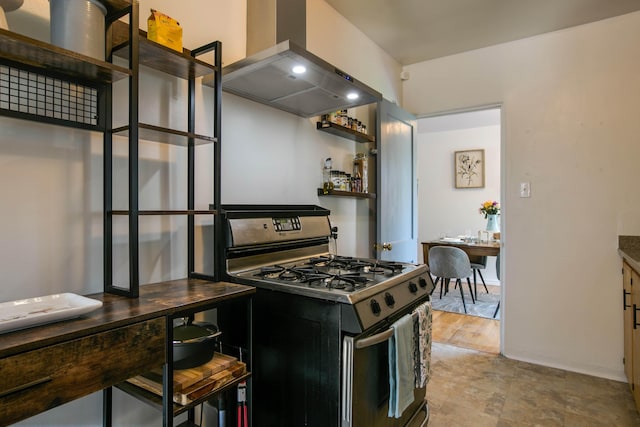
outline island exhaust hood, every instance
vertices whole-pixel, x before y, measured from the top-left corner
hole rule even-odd
[[[378,102],[382,99],[381,94],[306,50],[306,0],[247,0],[247,57],[223,68],[222,87],[224,91],[304,117],[311,117],[335,111]]]

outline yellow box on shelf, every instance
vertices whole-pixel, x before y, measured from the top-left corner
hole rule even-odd
[[[147,21],[148,26],[147,33],[147,38],[150,40],[168,47],[179,52],[183,52],[182,39],[182,29],[178,21],[154,9],[151,9],[151,14]]]

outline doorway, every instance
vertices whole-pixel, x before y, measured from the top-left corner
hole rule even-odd
[[[417,191],[418,237],[420,242],[435,241],[443,238],[452,239],[469,239],[486,238],[486,234],[478,235],[487,229],[487,220],[479,209],[485,201],[496,201],[501,204],[501,158],[502,138],[500,106],[488,106],[471,110],[455,111],[417,118],[417,151],[416,155],[418,187]],[[474,330],[459,331],[459,335],[474,335],[482,342],[484,334],[478,334],[480,325],[487,325],[487,333],[483,339],[496,341],[496,329],[500,330],[501,306],[493,321],[493,315],[504,288],[496,268],[496,257],[491,256],[486,258],[486,266],[476,274],[477,290],[479,302],[467,315],[451,316],[434,316],[434,329],[439,319],[454,319],[455,325]],[[469,187],[461,187],[456,180],[456,152],[482,153],[482,180]],[[446,305],[440,310],[457,310],[455,301]],[[434,309],[439,301],[439,288],[434,293]],[[488,295],[480,277],[480,272],[487,286]],[[455,335],[456,331],[447,326],[448,333]],[[471,299],[465,286],[469,306]],[[465,347],[463,340],[458,346]],[[486,321],[471,317],[482,317]],[[464,313],[459,303],[460,313]],[[471,344],[470,348],[478,347]],[[480,341],[479,346],[485,345]]]

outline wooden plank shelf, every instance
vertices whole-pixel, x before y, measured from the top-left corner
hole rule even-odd
[[[2,29],[0,29],[0,61],[9,61],[13,63],[29,66],[33,71],[71,81],[78,80],[86,83],[101,84],[110,84],[130,76],[132,72],[128,69],[50,44]]]
[[[226,383],[213,391],[194,401],[187,405],[181,405],[173,402],[173,415],[176,416],[187,411],[192,408],[208,400],[213,396],[221,392],[232,388],[251,377],[251,373],[248,372]],[[141,387],[135,385],[128,382],[124,382],[116,385],[116,387],[141,400],[159,409],[162,409],[162,397]]]
[[[143,123],[138,123],[139,139],[154,142],[164,143],[172,145],[187,147],[189,139],[193,139],[194,145],[199,145],[208,144],[216,142],[216,138],[208,136],[177,130],[162,127]],[[129,137],[130,126],[123,126],[112,130],[115,136]]]
[[[171,75],[185,79],[201,77],[211,75],[217,70],[216,66],[194,58],[191,54],[191,50],[183,49],[182,53],[147,39],[147,34],[144,30],[139,30],[139,64]],[[122,58],[127,59],[129,54],[128,41],[129,25],[120,21],[115,21],[112,27],[113,31],[113,37],[114,55]]]
[[[321,188],[317,189],[318,196],[329,196],[352,197],[359,198],[376,199],[376,193],[370,193],[356,192],[336,190],[330,190],[326,191]]]
[[[317,122],[317,129],[331,134],[337,136],[352,140],[361,143],[370,143],[375,142],[375,138],[371,135],[365,134],[343,126],[330,122]]]
[[[156,216],[169,215],[213,215],[217,214],[217,210],[139,210],[138,215]],[[129,215],[131,211],[125,210],[112,210],[111,213],[113,215]]]

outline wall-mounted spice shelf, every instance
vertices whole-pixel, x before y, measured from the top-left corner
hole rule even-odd
[[[366,134],[359,132],[347,127],[330,122],[317,122],[317,129],[331,134],[337,136],[352,140],[361,143],[370,143],[375,142],[375,137],[371,135]]]
[[[334,190],[330,190],[326,191],[321,188],[317,189],[318,196],[328,196],[351,197],[360,198],[375,199],[377,194],[373,193],[354,192],[348,191]]]

